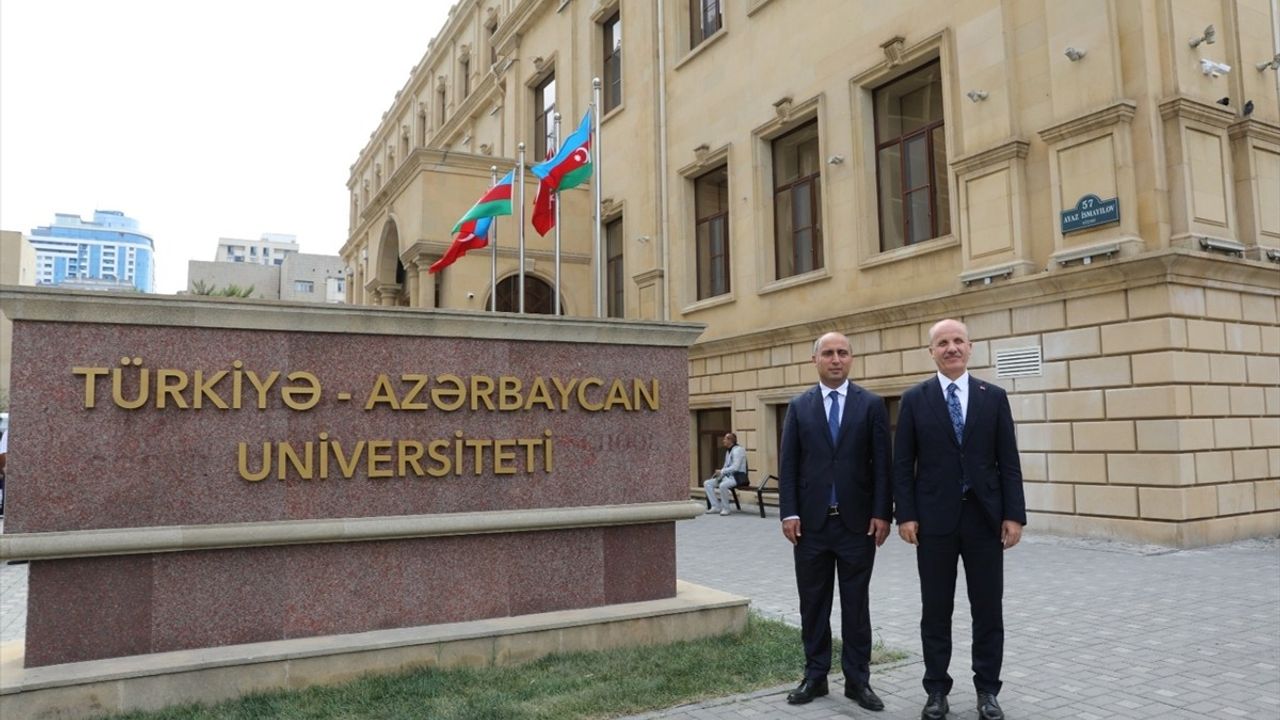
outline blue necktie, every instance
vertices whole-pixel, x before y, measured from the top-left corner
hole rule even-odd
[[[829,393],[830,405],[828,419],[829,429],[834,447],[837,441],[840,424],[840,396],[838,392],[833,390]],[[831,488],[829,503],[832,507],[838,505],[835,486],[833,481]]]
[[[954,383],[950,383],[947,388],[947,404],[950,417],[957,443],[963,444],[964,419],[958,396],[958,386]]]

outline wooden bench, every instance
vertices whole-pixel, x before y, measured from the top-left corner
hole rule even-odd
[[[766,491],[776,497],[778,493],[778,479],[776,475],[767,475],[758,487],[752,487],[750,480],[751,469],[748,468],[745,484],[740,484],[730,489],[732,499],[737,510],[742,511],[738,494],[738,490],[754,490],[757,497],[757,504],[761,519],[766,517],[763,499]],[[709,498],[705,498],[706,507],[710,510],[710,503]],[[771,488],[767,487],[772,479],[774,486]]]

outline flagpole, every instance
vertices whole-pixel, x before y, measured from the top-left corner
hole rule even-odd
[[[518,196],[517,203],[519,208],[517,228],[518,236],[518,312],[522,314],[525,312],[525,255],[524,190],[525,180],[525,143],[518,143],[518,164],[515,178]]]
[[[593,97],[591,105],[592,121],[592,136],[591,148],[594,155],[592,172],[593,176],[594,215],[593,239],[595,248],[593,265],[595,277],[595,312],[597,318],[604,317],[603,306],[604,293],[603,286],[603,271],[604,267],[601,237],[602,169],[600,165],[601,153],[601,144],[599,120],[599,112],[601,93],[601,80],[597,77],[592,79],[592,91]]]
[[[555,197],[554,274],[554,291],[553,295],[554,315],[561,315],[560,301],[561,265],[561,213],[559,192]],[[557,111],[554,115],[553,143],[555,150],[559,152],[561,144],[561,115]]]
[[[497,244],[498,240],[497,227],[497,216],[492,219],[490,228],[491,268],[491,287],[490,312],[496,312],[497,256]],[[496,186],[498,178],[498,170],[495,164],[491,168],[491,187]]]

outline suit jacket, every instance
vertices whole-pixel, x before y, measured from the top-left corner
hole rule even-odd
[[[831,487],[834,482],[841,512],[839,517],[852,532],[866,533],[871,517],[889,520],[893,514],[890,477],[891,443],[888,430],[888,416],[883,399],[850,382],[837,441],[832,442],[822,393],[816,385],[791,400],[784,423],[780,453],[779,498],[781,517],[800,516],[802,529],[820,527],[826,517]]]
[[[946,534],[956,530],[961,512],[962,480],[967,482],[996,531],[1005,519],[1026,524],[1025,502],[1014,425],[1007,395],[1004,389],[970,375],[968,403],[962,443],[957,442],[940,384],[935,374],[902,395],[894,448],[894,495],[897,522],[919,522],[920,534]]]

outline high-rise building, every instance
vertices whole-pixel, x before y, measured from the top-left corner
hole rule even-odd
[[[151,237],[140,232],[138,221],[114,210],[94,210],[93,221],[85,221],[77,215],[56,213],[53,225],[34,228],[28,238],[36,253],[36,284],[59,286],[67,285],[96,289],[131,289],[149,293],[154,291],[154,245]]]
[[[237,262],[279,266],[283,264],[284,258],[300,251],[294,234],[263,233],[260,239],[254,240],[227,238],[220,238],[215,259],[216,262]]]

